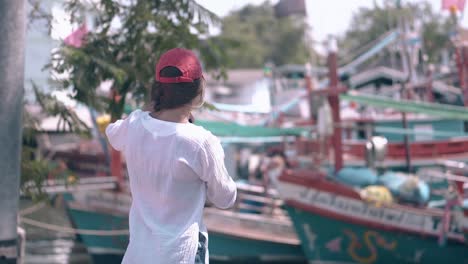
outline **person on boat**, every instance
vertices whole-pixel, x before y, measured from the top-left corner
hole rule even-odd
[[[106,133],[110,143],[115,149],[121,151],[126,158],[132,201],[129,217],[130,240],[122,263],[152,263],[167,264],[190,263],[208,263],[208,237],[207,230],[203,222],[203,208],[207,199],[217,207],[224,209],[231,207],[235,203],[237,191],[236,185],[227,172],[224,162],[224,153],[219,139],[203,128],[190,122],[192,110],[203,105],[204,80],[200,63],[194,52],[184,49],[176,48],[168,51],[161,56],[156,66],[155,81],[151,94],[153,110],[149,111],[135,110],[126,119],[117,121],[107,126]]]
[[[278,185],[278,179],[284,169],[288,169],[292,167],[291,166],[287,159],[285,153],[280,149],[271,149],[263,160],[260,169],[262,173],[263,177],[263,184],[266,193],[268,189],[277,189]]]

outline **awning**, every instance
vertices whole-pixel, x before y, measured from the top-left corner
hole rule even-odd
[[[206,121],[200,121],[198,120],[194,123],[203,127],[211,132],[215,135],[221,137],[249,137],[254,138],[268,137],[291,136],[299,136],[306,129],[298,128],[276,128],[260,126],[246,126],[233,123],[226,122]]]
[[[379,96],[367,95],[345,94],[341,94],[340,99],[354,102],[380,108],[391,108],[403,112],[419,113],[426,114],[430,116],[433,116],[451,119],[468,120],[468,109],[464,107],[443,104],[423,102],[414,101],[406,100],[396,100],[391,98]]]

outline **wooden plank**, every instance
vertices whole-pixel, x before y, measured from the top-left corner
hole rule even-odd
[[[295,245],[299,245],[300,243],[290,221],[277,220],[272,218],[271,216],[267,216],[224,211],[212,208],[205,208],[204,221],[207,226],[208,231],[241,238],[248,239],[273,242],[278,243]]]
[[[260,194],[265,194],[265,191],[263,186],[254,185],[243,183],[238,183],[240,182],[236,183],[238,191],[250,192]],[[275,190],[269,189],[268,192],[268,194],[273,196],[274,197],[278,197],[279,195],[277,191]]]
[[[269,197],[254,195],[243,193],[238,193],[238,199],[241,200],[248,200],[262,203],[266,205],[270,205],[275,204],[276,206],[280,206],[284,204],[282,200],[277,199],[273,199]]]

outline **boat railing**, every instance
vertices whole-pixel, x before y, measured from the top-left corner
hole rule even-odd
[[[457,138],[455,139],[449,139],[430,141],[416,141],[411,143],[410,153],[412,157],[420,158],[437,157],[444,155],[456,155],[466,153],[468,148],[468,138]],[[316,139],[299,138],[296,143],[296,148],[299,155],[307,155],[316,154],[320,151],[326,158],[329,152],[328,147],[324,148],[324,146],[330,146],[330,138],[325,138],[320,140]],[[366,140],[344,140],[343,145],[343,153],[350,156],[364,159],[366,151],[365,146]],[[406,152],[404,142],[389,142],[387,149],[386,156],[390,158],[403,158]],[[468,166],[466,170],[468,171]]]
[[[113,176],[102,176],[98,177],[81,178],[70,180],[59,179],[51,180],[53,179],[46,180],[40,188],[42,193],[53,194],[71,192],[80,191],[103,190],[114,190],[117,186],[117,178]],[[35,184],[31,182],[26,182],[24,188],[31,192],[39,192],[38,188]]]
[[[468,164],[464,162],[457,161],[451,160],[441,160],[436,163],[441,166],[444,170],[443,172],[434,170],[429,172],[430,176],[447,180],[447,181],[452,182],[457,186],[459,192],[464,198],[468,198]]]
[[[460,174],[468,174],[468,164],[464,162],[457,161],[451,160],[441,160],[436,163],[438,164],[445,168],[448,171]]]
[[[236,203],[233,210],[239,212],[249,213],[256,214],[264,214],[279,218],[286,218],[288,213],[281,207],[285,204],[280,198],[277,191],[269,188],[266,191],[263,186],[246,184],[247,183],[237,183],[238,191]]]

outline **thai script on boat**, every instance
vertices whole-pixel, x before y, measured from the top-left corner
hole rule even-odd
[[[438,235],[442,227],[442,215],[430,215],[421,210],[416,209],[412,210],[408,210],[385,207],[377,207],[371,204],[368,204],[362,201],[311,188],[286,183],[282,183],[283,194],[283,198],[298,201],[313,207],[317,207],[340,215],[344,218],[349,217],[363,221],[371,221],[377,223],[432,235]],[[462,233],[461,226],[456,222],[452,222],[449,231],[449,235],[455,235],[458,237]]]

